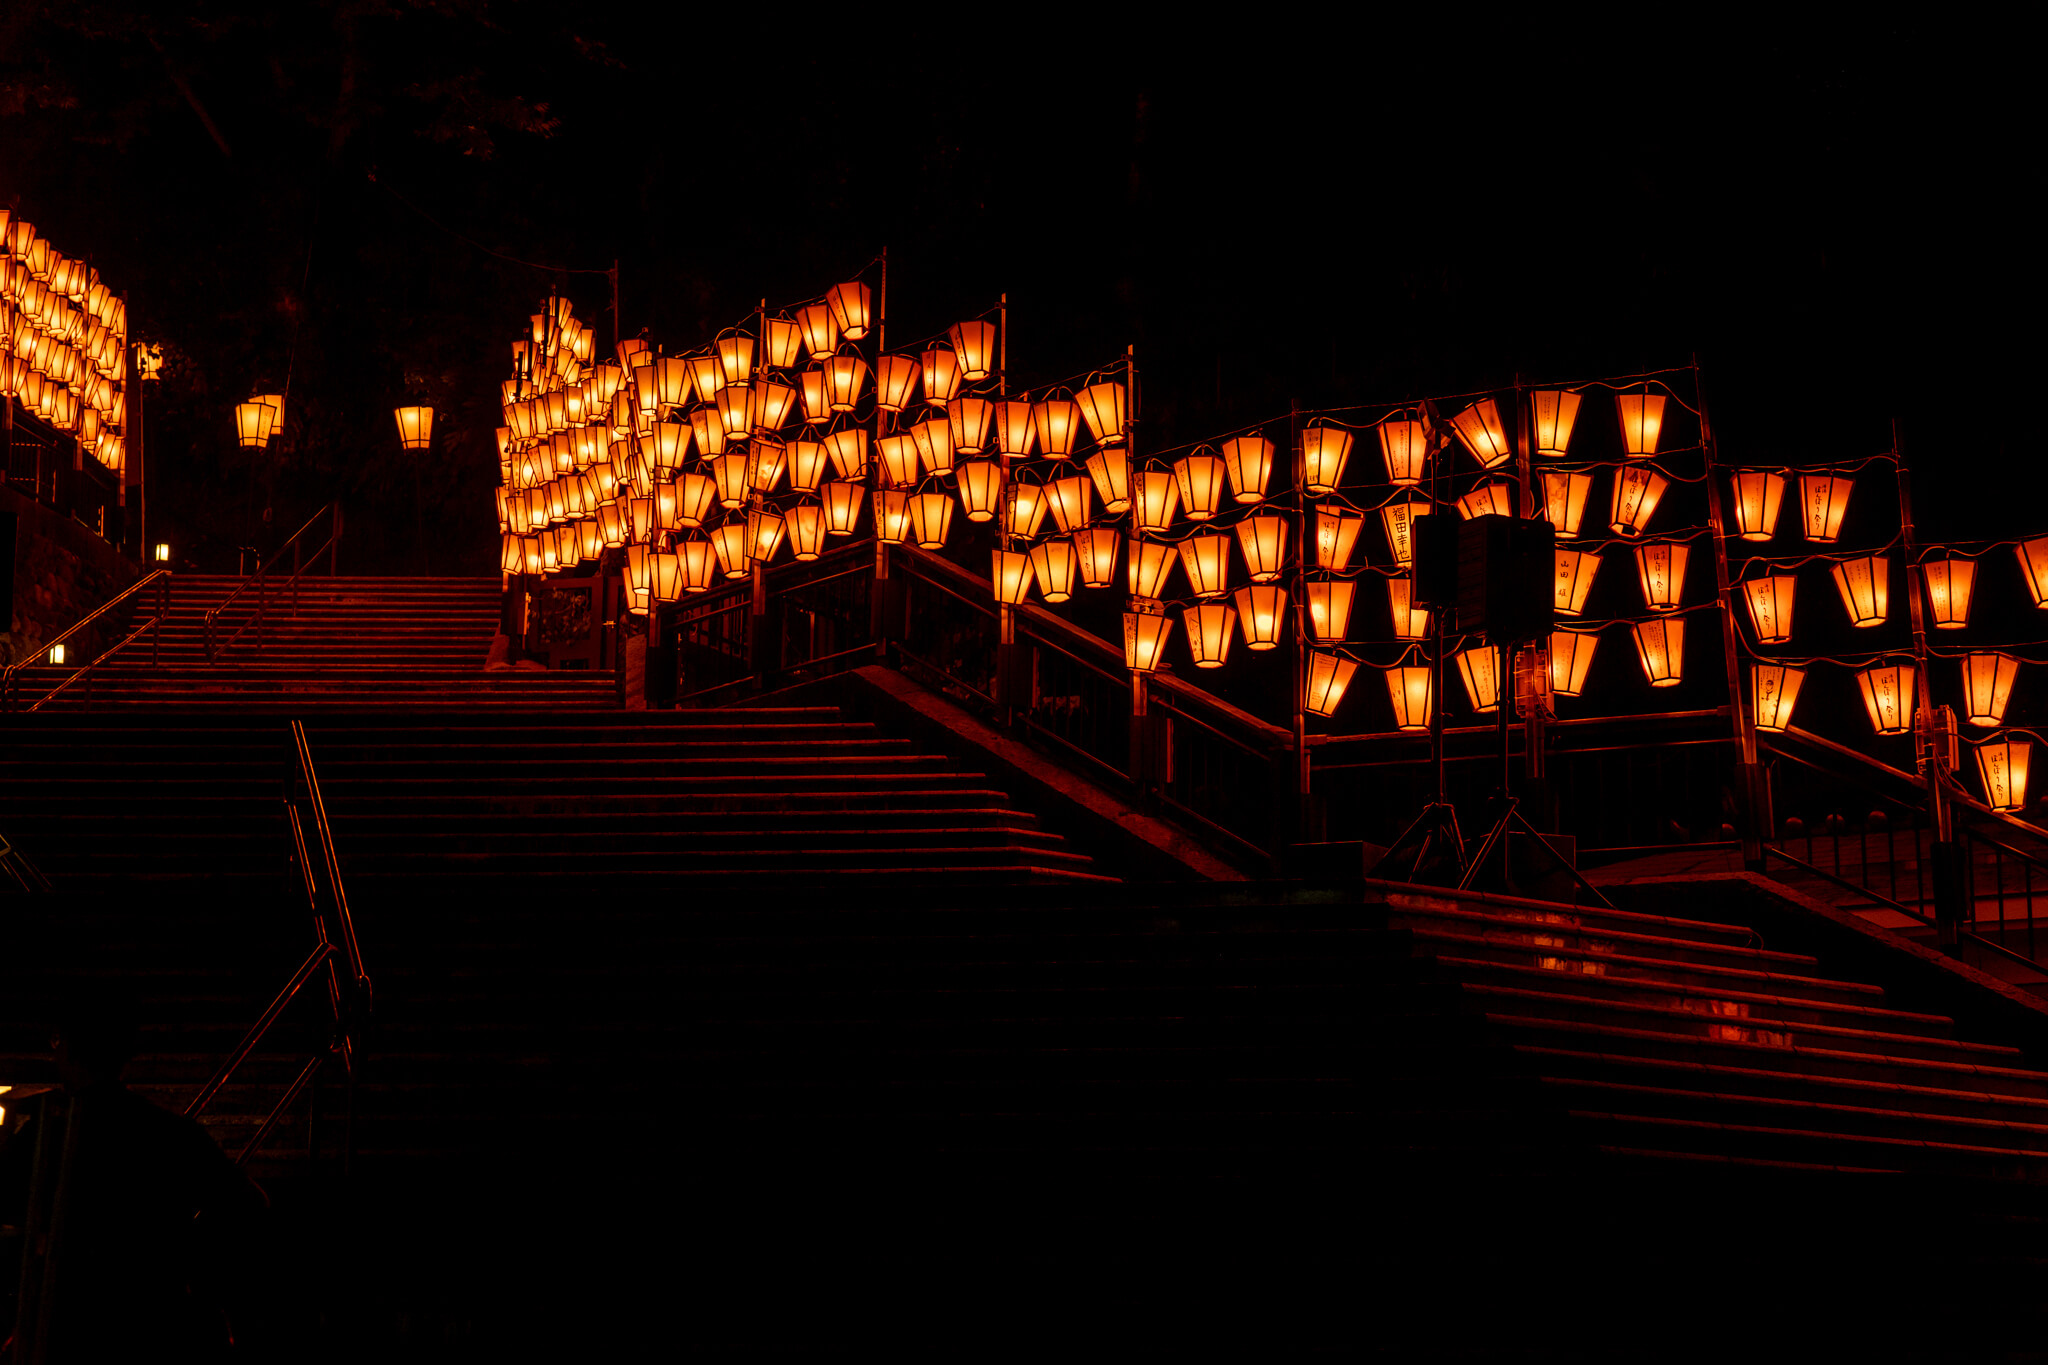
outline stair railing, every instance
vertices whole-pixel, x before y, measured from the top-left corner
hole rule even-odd
[[[314,923],[316,943],[312,951],[184,1112],[195,1119],[215,1099],[300,992],[317,975],[324,975],[333,1030],[326,1045],[305,1062],[237,1157],[237,1165],[246,1164],[329,1061],[339,1061],[347,1077],[343,1156],[345,1172],[352,1160],[356,1037],[370,1012],[374,992],[366,975],[329,822],[303,722],[289,722],[295,758],[284,797],[293,853]]]
[[[257,569],[205,615],[203,635],[207,662],[212,663],[219,652],[231,647],[252,624],[256,627],[256,649],[260,655],[263,647],[263,625],[268,604],[270,575],[287,549],[292,553],[292,573],[276,591],[290,590],[292,615],[298,611],[298,584],[307,562],[317,560],[323,553],[328,555],[328,576],[333,577],[343,523],[341,504],[332,502],[316,511],[269,559],[258,563]],[[256,589],[256,606],[225,641],[218,640],[218,620],[231,604],[252,586]],[[304,548],[303,540],[323,517],[329,518],[327,539],[311,551]]]
[[[167,568],[150,573],[38,649],[38,657],[19,661],[0,671],[0,711],[36,711],[83,678],[89,687],[95,672],[113,656],[146,633],[153,633],[151,666],[161,664],[161,628],[168,614],[168,595],[172,574]],[[26,669],[39,666],[56,648],[68,644],[73,637],[153,585],[157,588],[157,614],[131,631],[123,639],[71,673],[31,704],[22,705],[21,678]]]

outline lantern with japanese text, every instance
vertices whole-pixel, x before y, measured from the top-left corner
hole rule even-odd
[[[2018,658],[1999,652],[1978,651],[1966,654],[1960,662],[1964,697],[1965,721],[1973,725],[1994,726],[2002,723],[2019,665]]]
[[[1341,702],[1358,667],[1356,662],[1340,655],[1323,651],[1310,651],[1307,674],[1304,683],[1303,707],[1308,713],[1326,717],[1334,714]]]
[[[1888,578],[1888,559],[1883,555],[1873,555],[1839,562],[1831,565],[1831,572],[1852,625],[1863,629],[1884,624],[1887,617]]]
[[[1766,471],[1750,470],[1735,473],[1732,480],[1735,530],[1741,539],[1752,541],[1767,541],[1773,536],[1780,511],[1786,483],[1782,475]]]
[[[1405,665],[1388,669],[1385,676],[1397,730],[1409,732],[1421,732],[1430,730],[1432,701],[1431,670],[1428,666]]]
[[[1666,617],[1635,623],[1634,633],[1640,661],[1647,681],[1654,687],[1674,686],[1682,681],[1684,619],[1680,617]]]
[[[1652,611],[1673,611],[1681,605],[1683,582],[1690,547],[1683,543],[1662,542],[1636,546],[1635,553],[1645,605]]]
[[[1859,671],[1857,677],[1873,729],[1877,735],[1896,735],[1909,733],[1913,717],[1914,671],[1912,664],[1881,664]]]
[[[1925,580],[1931,611],[1931,624],[1937,629],[1958,629],[1967,627],[1976,566],[1974,560],[1958,557],[1927,560],[1921,566]]]
[[[1781,733],[1789,728],[1798,694],[1806,675],[1803,668],[1782,665],[1757,663],[1751,669],[1752,695],[1756,727],[1759,731]]]
[[[1556,575],[1554,586],[1554,611],[1563,616],[1581,616],[1602,559],[1597,553],[1559,549],[1555,551]]]
[[[1536,390],[1531,393],[1536,454],[1540,458],[1562,459],[1566,455],[1581,399],[1578,393],[1566,391]]]
[[[1301,445],[1303,487],[1310,496],[1324,496],[1334,491],[1340,484],[1353,442],[1351,433],[1339,427],[1327,426],[1311,426],[1302,432]]]
[[[1987,805],[1999,812],[2017,812],[2025,809],[2031,750],[2031,741],[2007,737],[1976,747],[1976,761],[1985,792]]]

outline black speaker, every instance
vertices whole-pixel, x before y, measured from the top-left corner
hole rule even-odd
[[[1446,514],[1434,514],[1416,520],[1415,602],[1446,613],[1445,628],[1458,633],[1483,635],[1491,644],[1510,644],[1547,635],[1554,625],[1555,575],[1554,531],[1550,522],[1494,515],[1462,520]]]

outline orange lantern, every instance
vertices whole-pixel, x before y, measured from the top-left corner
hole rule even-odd
[[[1468,519],[1489,515],[1512,516],[1513,485],[1502,481],[1494,481],[1476,487],[1459,499],[1457,506],[1462,517]]]
[[[786,318],[770,318],[764,323],[763,350],[763,364],[769,368],[788,369],[796,366],[800,358],[801,328],[797,322]]]
[[[758,507],[749,511],[746,524],[749,557],[765,564],[771,562],[786,535],[786,520],[770,508]]]
[[[910,431],[918,453],[928,474],[942,474],[952,471],[955,455],[951,422],[941,412],[936,412],[925,420],[912,426]]]
[[[1667,617],[1636,623],[1634,630],[1639,657],[1647,681],[1654,687],[1675,686],[1682,680],[1684,618],[1680,617]]]
[[[1029,553],[1007,551],[998,548],[992,551],[992,567],[991,582],[996,600],[1002,605],[1015,606],[1024,603],[1034,580]]]
[[[827,447],[821,442],[798,438],[787,446],[791,486],[795,491],[816,493],[823,479],[827,464]]]
[[[993,520],[1001,501],[1002,477],[1000,466],[991,461],[974,460],[962,463],[957,469],[958,491],[963,510],[971,523],[983,523]]]
[[[996,438],[999,453],[1015,458],[1029,458],[1035,441],[1035,428],[1032,416],[1032,406],[1027,401],[1005,400],[996,404]]]
[[[821,302],[798,309],[797,324],[806,348],[815,359],[831,355],[836,349],[839,330],[829,305]]]
[[[865,473],[868,463],[868,432],[861,428],[851,428],[825,435],[823,445],[839,478],[849,480],[858,479]],[[914,475],[914,462],[911,467]]]
[[[1780,734],[1789,728],[1798,694],[1805,677],[1805,669],[1796,667],[1760,663],[1752,666],[1752,696],[1757,730]]]
[[[1071,533],[1085,527],[1089,520],[1092,494],[1092,485],[1086,477],[1077,475],[1055,481],[1043,487],[1056,524],[1062,533]]]
[[[1044,601],[1049,604],[1065,603],[1072,597],[1078,561],[1072,544],[1068,539],[1055,537],[1035,546],[1030,553],[1033,572]]]
[[[1177,481],[1171,473],[1161,470],[1141,472],[1136,478],[1134,525],[1140,533],[1163,533],[1171,527],[1180,497]]]
[[[2015,549],[2027,589],[2036,608],[2048,609],[2048,536],[2020,543]]]
[[[710,462],[720,504],[727,509],[738,509],[747,502],[749,457],[745,451],[735,451],[718,457]]]
[[[1399,486],[1413,486],[1420,483],[1424,475],[1428,454],[1428,425],[1420,420],[1389,419],[1377,425],[1378,436],[1389,481]]]
[[[1126,611],[1123,615],[1126,664],[1133,672],[1148,673],[1155,670],[1169,636],[1172,620],[1163,614],[1150,611]]]
[[[1085,462],[1085,467],[1101,499],[1105,513],[1114,516],[1129,510],[1131,502],[1129,453],[1123,447],[1108,447],[1090,455]]]
[[[983,320],[955,323],[948,334],[954,351],[959,360],[962,378],[970,382],[986,380],[995,368],[996,344],[996,324]]]
[[[910,520],[910,506],[911,494],[906,490],[889,489],[878,491],[876,497],[876,535],[886,544],[902,544],[909,538],[911,529]]]
[[[1537,390],[1531,393],[1536,451],[1539,458],[1563,458],[1566,454],[1581,399],[1579,394],[1567,391]]]
[[[1072,455],[1080,423],[1079,406],[1069,399],[1049,397],[1032,405],[1033,427],[1043,455],[1047,458],[1065,458]]]
[[[1009,496],[1006,502],[1005,533],[1015,538],[1029,540],[1036,536],[1048,510],[1049,502],[1044,489],[1041,485],[1011,479],[1008,485]]]
[[[1237,612],[1228,603],[1206,602],[1182,609],[1182,620],[1194,665],[1199,668],[1218,668],[1225,664],[1235,635]]]
[[[1570,538],[1578,535],[1592,481],[1591,473],[1545,470],[1542,475],[1545,498],[1545,516],[1551,523],[1557,536]]]
[[[1506,461],[1512,453],[1494,399],[1482,399],[1453,419],[1452,426],[1461,441],[1482,467],[1490,468]]]
[[[1236,529],[1252,583],[1270,583],[1280,577],[1285,565],[1286,519],[1277,515],[1261,515],[1246,518],[1237,523]]]
[[[1559,549],[1555,551],[1556,573],[1554,588],[1554,609],[1556,614],[1564,616],[1581,616],[1602,559],[1597,553]]]
[[[1939,629],[1959,629],[1967,626],[1976,566],[1975,561],[1965,558],[1956,557],[1926,561],[1921,567],[1925,578],[1933,626]]]
[[[1668,480],[1653,468],[1630,467],[1616,470],[1611,505],[1610,528],[1617,534],[1634,538],[1644,532],[1668,484]]]
[[[710,532],[710,541],[721,571],[728,580],[747,577],[750,572],[749,537],[745,519],[737,519],[725,523]]]
[[[1107,527],[1095,527],[1074,532],[1072,539],[1083,584],[1086,588],[1097,589],[1107,587],[1113,581],[1120,537],[1114,529]]]
[[[1395,639],[1418,640],[1427,638],[1429,627],[1429,611],[1425,608],[1416,608],[1412,602],[1412,582],[1406,575],[1386,579]]]
[[[688,539],[679,544],[677,553],[681,574],[681,588],[684,593],[701,593],[709,590],[716,576],[717,568],[716,552],[712,542],[706,539]]]
[[[1838,539],[1854,483],[1852,478],[1823,475],[1801,475],[1800,486],[1804,528],[1807,539],[1819,543],[1834,543]]]
[[[1751,541],[1767,541],[1774,535],[1787,480],[1777,473],[1751,470],[1736,473],[1732,480],[1735,527],[1740,538]]]
[[[823,489],[825,530],[828,535],[839,536],[851,535],[856,527],[865,490],[861,484],[847,481],[833,481],[825,484]]]
[[[1759,643],[1772,644],[1790,642],[1792,634],[1796,581],[1795,575],[1785,574],[1749,580],[1742,584],[1749,615]]]
[[[724,368],[715,352],[688,357],[683,361],[688,367],[691,383],[699,399],[705,403],[715,403],[719,394],[725,386]]]
[[[790,508],[787,517],[790,539],[795,559],[800,562],[814,561],[823,553],[827,533],[824,509],[820,504],[806,502]]]
[[[1342,656],[1322,651],[1310,651],[1308,672],[1304,684],[1303,709],[1313,715],[1330,716],[1336,711],[1358,666],[1356,662]]]
[[[1273,443],[1259,434],[1231,439],[1222,444],[1221,451],[1229,481],[1237,501],[1245,505],[1264,501],[1272,467]]]
[[[1486,713],[1494,711],[1499,703],[1498,650],[1489,644],[1461,650],[1455,658],[1469,700],[1476,711]]]
[[[274,409],[264,403],[252,401],[236,405],[233,410],[238,444],[241,448],[261,449],[266,447],[272,434]],[[418,445],[409,444],[405,413],[419,413],[420,409],[398,408],[402,446],[406,449],[425,449],[425,442]]]
[[[1430,667],[1409,665],[1392,668],[1386,671],[1386,681],[1394,713],[1396,729],[1408,732],[1429,731],[1431,723],[1432,689]]]
[[[1976,760],[1986,795],[1986,802],[1994,811],[2017,812],[2025,808],[2031,751],[2031,741],[2007,738],[1976,747]]]
[[[682,577],[678,554],[670,552],[660,552],[649,556],[649,585],[651,600],[661,602],[672,602],[680,597],[682,589]]]
[[[1303,487],[1310,496],[1324,496],[1334,491],[1339,485],[1353,442],[1351,433],[1340,428],[1328,426],[1311,426],[1302,432]]]
[[[1684,577],[1690,548],[1685,543],[1666,543],[1640,545],[1635,549],[1640,581],[1646,606],[1653,611],[1671,611],[1681,605]]]
[[[1182,562],[1193,593],[1198,599],[1219,597],[1227,593],[1230,559],[1228,534],[1192,535],[1180,543]]]
[[[1656,453],[1666,401],[1665,396],[1648,393],[1647,386],[1642,394],[1618,394],[1616,399],[1625,455],[1631,458],[1646,458]]]
[[[2002,723],[2019,666],[2018,658],[2000,652],[1970,652],[1960,661],[1967,723],[1982,726],[1995,726]]]
[[[826,361],[824,368],[825,394],[830,411],[837,413],[852,412],[864,388],[868,369],[866,362],[858,354],[835,354]]]
[[[748,452],[748,483],[753,490],[764,494],[771,493],[780,481],[786,464],[787,450],[782,442],[764,436],[753,441]]]
[[[708,459],[721,455],[726,448],[725,428],[715,407],[707,406],[695,410],[689,414],[689,423],[699,455]]]
[[[1558,696],[1579,696],[1583,693],[1599,638],[1596,632],[1555,631],[1551,634],[1549,651],[1552,694]]]
[[[944,347],[935,347],[922,353],[921,362],[927,401],[936,405],[943,405],[954,397],[961,381],[958,357],[952,350]]]
[[[1121,443],[1125,438],[1126,398],[1124,384],[1108,380],[1085,387],[1077,397],[1083,419],[1096,443],[1105,446]]]
[[[662,529],[698,528],[711,514],[718,497],[719,488],[716,479],[695,473],[686,473],[675,485],[675,526],[664,525]]]
[[[1835,563],[1830,568],[1852,625],[1867,628],[1883,624],[1887,615],[1888,577],[1888,559],[1881,554]]]
[[[1857,676],[1874,732],[1879,735],[1897,735],[1910,732],[1913,714],[1914,670],[1911,665],[1883,664],[1861,670]]]
[[[904,487],[914,484],[918,477],[917,445],[910,435],[881,436],[876,442],[884,478],[891,486]],[[842,477],[852,477],[849,473],[842,469]]]
[[[876,398],[878,407],[884,411],[897,412],[909,404],[915,391],[920,372],[919,361],[907,355],[886,355],[878,361],[876,372]]]
[[[943,491],[932,491],[913,496],[910,500],[910,511],[913,536],[919,547],[928,550],[942,549],[947,539],[954,503]]]
[[[1194,522],[1205,522],[1213,519],[1221,504],[1225,474],[1224,462],[1214,455],[1197,453],[1183,458],[1174,465],[1174,477],[1187,518]]]
[[[1320,644],[1340,643],[1346,638],[1356,587],[1352,581],[1341,579],[1310,581],[1304,589],[1309,618],[1311,639]]]
[[[395,415],[403,449],[410,450],[426,450],[430,444],[434,414],[434,410],[426,405],[396,408]],[[260,405],[265,413],[274,415],[274,410],[265,405]],[[264,438],[266,443],[269,434],[267,430]]]
[[[857,281],[836,285],[827,296],[826,302],[830,309],[832,320],[841,335],[849,340],[856,341],[863,339],[869,330],[872,294],[868,286]]]
[[[808,424],[822,424],[830,420],[831,411],[826,381],[826,373],[821,363],[815,363],[798,376],[804,413],[804,421]]]
[[[978,455],[986,449],[989,443],[989,433],[994,415],[994,404],[985,399],[973,397],[957,397],[946,403],[946,412],[951,427],[953,446],[957,454]]]
[[[715,343],[715,352],[719,363],[723,381],[726,386],[744,388],[751,385],[753,377],[754,339],[744,334],[733,332],[718,338]]]
[[[1332,504],[1318,506],[1316,518],[1316,562],[1318,567],[1338,573],[1349,571],[1356,543],[1364,525],[1364,518]]]
[[[1247,647],[1255,652],[1277,648],[1285,622],[1287,595],[1283,588],[1269,584],[1241,588],[1233,595]]]
[[[1414,524],[1416,519],[1433,511],[1431,504],[1420,499],[1386,504],[1381,510],[1383,525],[1390,549],[1397,564],[1404,567],[1412,564],[1414,556]]]

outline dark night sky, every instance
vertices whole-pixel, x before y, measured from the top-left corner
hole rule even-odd
[[[164,342],[174,362],[149,411],[153,517],[201,556],[233,546],[266,501],[286,529],[330,495],[347,499],[355,569],[415,568],[414,470],[395,442],[390,407],[414,397],[443,411],[436,451],[419,468],[434,570],[490,571],[495,391],[510,338],[552,277],[484,254],[453,233],[532,261],[623,269],[623,328],[683,349],[754,307],[813,295],[889,247],[892,336],[919,337],[1010,293],[1015,381],[1063,377],[1137,345],[1153,449],[1303,405],[1322,406],[1679,364],[1700,353],[1726,459],[1791,461],[1871,454],[1903,418],[1924,520],[1935,535],[2043,529],[2032,497],[1983,496],[1986,470],[2019,485],[2036,465],[2038,255],[2021,247],[2021,205],[2038,200],[2039,161],[2022,143],[2023,58],[1982,34],[1942,28],[1792,27],[1716,31],[1481,19],[1392,28],[1367,20],[1192,37],[1052,12],[1028,16],[1031,33],[934,33],[931,13],[879,10],[843,32],[793,16],[722,30],[694,12],[455,1],[261,6],[18,3],[0,21],[0,196],[131,293],[136,334]],[[286,448],[255,468],[230,446],[228,406],[287,377],[293,389]],[[609,332],[601,277],[566,277],[581,314]]]

